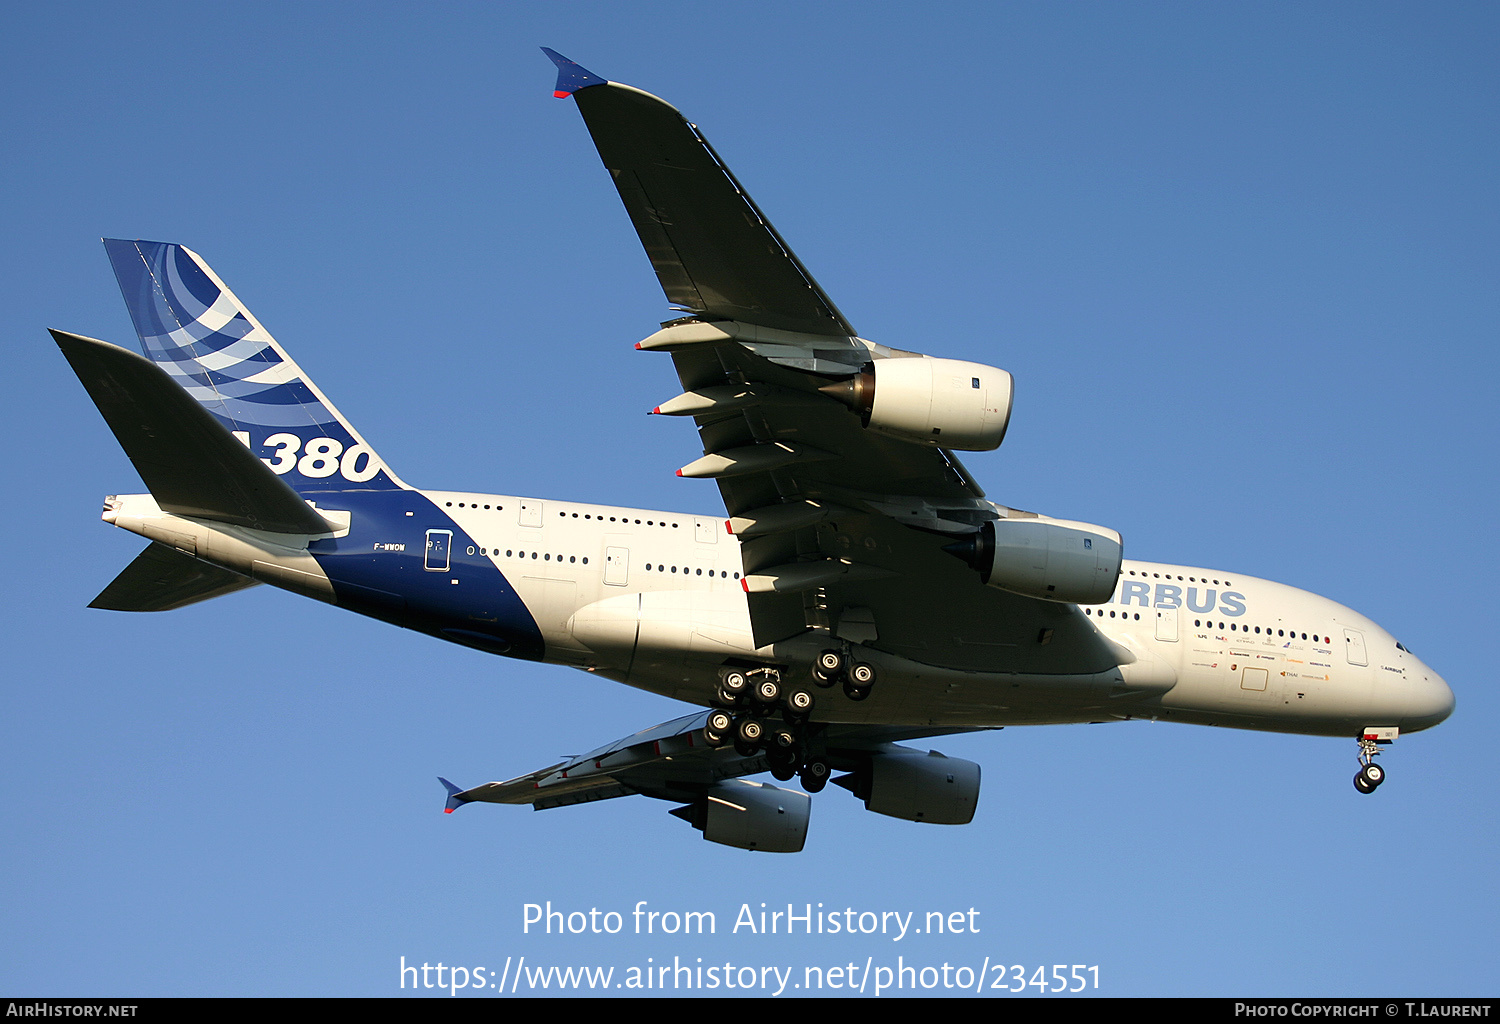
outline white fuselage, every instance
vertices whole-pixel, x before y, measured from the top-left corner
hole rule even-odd
[[[941,669],[905,657],[869,655],[883,670],[879,697],[858,705],[832,698],[821,703],[818,718],[863,722],[918,717],[935,725],[971,726],[1147,717],[1277,731],[1351,735],[1367,725],[1395,725],[1408,732],[1438,724],[1452,711],[1454,697],[1445,682],[1376,623],[1340,604],[1296,588],[1235,573],[1127,560],[1111,602],[1077,610],[1093,628],[1122,650],[1121,665],[1109,678],[1066,679]],[[707,704],[713,675],[688,670],[692,665],[732,657],[792,657],[823,642],[815,639],[756,649],[741,585],[740,547],[722,518],[554,501],[445,492],[425,492],[479,542],[536,616],[551,660],[590,668],[642,688]]]
[[[1453,710],[1453,694],[1440,677],[1371,620],[1333,601],[1287,586],[1234,573],[1126,560],[1112,600],[1097,606],[1037,603],[1053,625],[1043,631],[1064,638],[1054,650],[1064,657],[1085,646],[1106,655],[1085,671],[1039,670],[1041,662],[1017,660],[1016,645],[994,644],[992,660],[976,662],[971,643],[956,661],[936,641],[924,652],[858,642],[857,657],[875,667],[881,681],[868,700],[855,702],[834,691],[820,691],[812,717],[817,721],[949,729],[1148,718],[1287,732],[1353,736],[1371,725],[1413,731],[1437,725]],[[643,689],[702,705],[712,704],[720,668],[728,663],[780,665],[793,686],[807,686],[818,650],[839,642],[829,631],[814,629],[785,641],[757,646],[752,635],[740,545],[723,518],[466,492],[422,491],[474,544],[451,556],[488,559],[524,604],[545,644],[545,660],[593,671]],[[235,572],[324,600],[335,600],[335,589],[301,540],[164,513],[148,494],[114,498],[105,520]],[[361,539],[370,558],[387,558],[381,536]],[[339,522],[338,509],[319,510]]]

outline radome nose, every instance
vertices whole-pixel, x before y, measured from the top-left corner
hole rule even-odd
[[[1406,730],[1413,731],[1438,725],[1450,716],[1455,706],[1455,698],[1451,689],[1444,679],[1424,666],[1423,679],[1417,685],[1409,703],[1410,712],[1406,717]]]
[[[1436,687],[1440,692],[1438,716],[1433,724],[1446,720],[1452,713],[1456,704],[1455,697],[1451,688],[1442,678],[1434,675],[1433,680]]]

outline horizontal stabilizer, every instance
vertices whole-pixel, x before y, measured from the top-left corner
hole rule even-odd
[[[110,610],[145,612],[171,610],[258,585],[257,581],[195,559],[172,549],[153,543],[143,551],[90,603],[89,607]]]
[[[303,499],[156,364],[132,352],[99,340],[54,330],[50,332],[163,511],[277,533],[318,534],[330,532],[330,525]]]

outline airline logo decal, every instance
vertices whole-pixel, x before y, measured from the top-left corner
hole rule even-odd
[[[1216,588],[1183,587],[1175,584],[1159,583],[1154,585],[1138,580],[1123,580],[1118,591],[1110,603],[1128,606],[1134,604],[1146,608],[1172,609],[1185,607],[1190,612],[1238,617],[1246,613],[1245,595],[1232,591],[1219,592]]]
[[[332,410],[309,388],[301,370],[249,316],[230,292],[218,285],[191,251],[171,243],[111,240],[104,242],[146,356],[155,362],[279,475],[294,473],[311,482],[336,477],[333,481],[392,486],[376,453],[357,441]]]

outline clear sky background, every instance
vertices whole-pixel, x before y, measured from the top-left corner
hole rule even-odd
[[[406,963],[570,965],[817,965],[1095,964],[1104,995],[1497,994],[1497,798],[1493,778],[1496,453],[1500,9],[1488,4],[895,4],[563,4],[76,4],[14,6],[0,35],[0,205],[10,242],[0,253],[0,329],[15,360],[0,418],[6,571],[0,759],[0,993],[8,995],[395,995]],[[1453,685],[1458,711],[1443,727],[1401,739],[1382,759],[1391,780],[1372,798],[1354,792],[1355,742],[1146,723],[1005,730],[926,744],[982,763],[985,785],[974,824],[955,829],[884,819],[833,786],[816,798],[805,853],[779,857],[719,847],[642,797],[542,813],[476,804],[445,818],[438,773],[467,785],[513,776],[685,712],[685,706],[564,669],[487,657],[264,587],[172,613],[134,616],[84,607],[142,545],[97,521],[102,496],[142,486],[44,329],[55,327],[135,345],[99,236],[176,240],[197,249],[400,473],[417,485],[717,513],[717,489],[671,472],[701,453],[690,424],[643,415],[678,389],[668,358],[631,349],[670,313],[572,102],[555,100],[542,45],[669,100],[697,123],[862,335],[885,344],[1004,366],[1017,376],[1015,418],[1003,449],[965,461],[998,502],[1119,528],[1129,555],[1269,577],[1337,599],[1379,621]],[[764,903],[882,912],[977,910],[977,936],[769,936],[729,933],[739,907]],[[523,935],[522,905],[550,901],[561,910],[713,910],[715,937]]]

